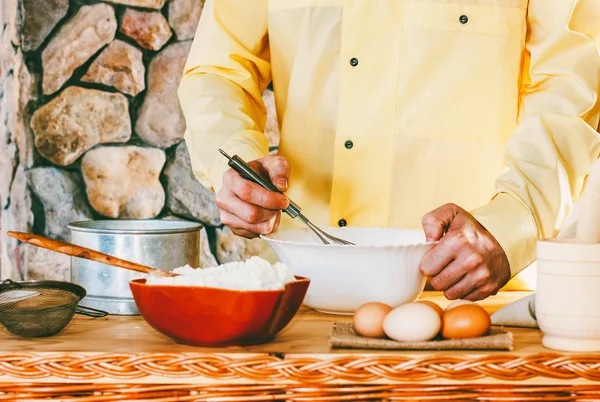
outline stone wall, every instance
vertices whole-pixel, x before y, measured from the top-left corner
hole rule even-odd
[[[0,0],[0,223],[2,230],[28,231],[64,240],[69,238],[67,223],[78,220],[109,219],[181,218],[205,223],[202,263],[205,267],[244,257],[257,250],[253,243],[235,237],[221,225],[213,194],[198,183],[191,172],[189,155],[183,137],[185,122],[177,99],[176,90],[205,0]],[[19,243],[2,235],[0,239],[0,279],[68,279],[69,258]],[[273,149],[277,148],[279,136],[274,111],[273,93],[269,89],[263,95],[269,111],[267,132]]]

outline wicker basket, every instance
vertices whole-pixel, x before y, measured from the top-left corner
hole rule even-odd
[[[477,385],[357,385],[340,386],[258,385],[225,385],[217,386],[173,385],[149,385],[81,384],[75,385],[53,384],[0,384],[0,401],[40,401],[83,402],[128,401],[137,400],[166,402],[195,401],[228,402],[253,401],[355,401],[359,400],[376,401],[503,401],[600,401],[600,386],[543,386]]]

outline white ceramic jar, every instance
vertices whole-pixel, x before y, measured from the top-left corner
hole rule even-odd
[[[573,239],[550,239],[537,241],[537,288],[535,304],[537,322],[544,335],[542,343],[546,348],[565,351],[584,352],[600,351],[600,244],[588,243],[578,243]]]

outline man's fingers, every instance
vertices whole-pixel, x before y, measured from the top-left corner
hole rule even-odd
[[[242,229],[230,228],[231,232],[238,236],[249,239],[253,239],[259,236],[258,234],[247,231]]]
[[[283,157],[279,156],[271,156],[273,157],[264,158],[258,161],[266,171],[268,175],[271,182],[281,191],[286,191],[288,187],[288,181],[290,173],[290,165],[287,159]]]
[[[234,215],[246,222],[252,224],[256,224],[267,221],[277,214],[278,210],[272,210],[258,207],[258,206],[244,202],[239,198],[233,192],[225,190],[225,195],[220,195],[217,198],[217,206],[221,209]]]
[[[436,275],[430,278],[430,282],[434,289],[438,291],[444,291],[448,289],[460,281],[464,277],[466,273],[463,266],[459,262],[455,260],[451,262]]]
[[[421,261],[421,272],[428,277],[433,277],[437,275],[454,259],[453,250],[445,243],[440,242],[432,247],[423,257]]]
[[[460,280],[460,281],[444,291],[443,292],[445,297],[449,300],[453,300],[460,299],[474,291],[476,287],[475,281],[468,275],[467,275]]]
[[[270,191],[255,183],[244,179],[235,171],[231,171],[228,176],[228,187],[238,198],[244,202],[268,209],[277,210],[286,209],[289,205],[289,200],[284,195]]]
[[[281,217],[281,211],[278,211],[275,218],[275,221],[272,232],[271,233],[278,231],[280,225]]]
[[[221,213],[221,221],[237,235],[248,238],[254,238],[261,234],[268,234],[277,230],[280,224],[281,210],[289,207],[289,199],[281,194],[267,190],[258,184],[243,178],[234,169],[230,169],[223,175],[223,186],[216,196],[216,201]],[[290,169],[289,163],[285,158],[277,156],[269,156],[258,160],[252,161],[248,164],[264,177],[268,177],[279,190],[284,192],[287,188]]]
[[[454,218],[459,212],[460,208],[453,204],[446,204],[424,215],[421,222],[427,239],[427,241],[437,241],[441,239]]]
[[[433,277],[439,274],[449,263],[457,258],[462,247],[465,246],[463,237],[459,233],[455,235],[451,234],[445,236],[424,255],[421,261],[421,272],[426,276]]]
[[[483,300],[492,295],[497,294],[497,290],[491,286],[486,284],[484,286],[477,288],[473,291],[462,298],[466,300],[475,301]]]
[[[481,300],[498,291],[510,278],[510,269],[506,255],[499,244],[487,230],[468,212],[453,204],[447,204],[429,213],[423,217],[422,224],[428,240],[440,240],[423,257],[421,264],[421,270],[423,274],[431,278],[431,284],[435,289],[444,291],[445,296],[449,299],[456,299],[465,298],[469,300]]]
[[[274,216],[267,221],[256,224],[250,224],[244,221],[238,217],[226,211],[221,210],[221,221],[232,230],[243,231],[251,233],[255,237],[261,234],[267,234],[272,233],[275,229],[275,225],[278,219],[279,214]]]
[[[450,300],[460,299],[468,297],[472,297],[472,294],[478,295],[477,290],[481,290],[481,293],[485,293],[488,291],[488,287],[493,286],[488,281],[490,276],[488,268],[484,266],[480,266],[479,268],[472,271],[465,275],[460,281],[444,291],[445,297]],[[490,291],[487,295],[488,295],[492,292]],[[474,300],[470,298],[469,300]]]

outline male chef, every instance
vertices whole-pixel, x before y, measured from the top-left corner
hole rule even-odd
[[[600,0],[207,0],[178,91],[187,124],[186,139],[196,177],[215,192],[223,223],[238,235],[249,238],[302,224],[280,214],[288,200],[240,177],[218,152],[219,147],[250,162],[301,207],[317,225],[423,228],[428,239],[439,242],[423,257],[421,269],[435,289],[442,290],[448,299],[480,300],[492,295],[535,259],[536,239],[554,237],[583,190],[586,177],[600,150],[599,120],[600,62]],[[271,154],[264,134],[266,113],[261,94],[273,82],[281,139],[277,157]]]

